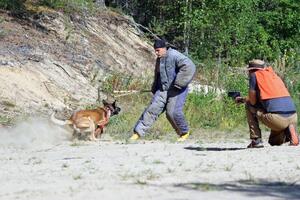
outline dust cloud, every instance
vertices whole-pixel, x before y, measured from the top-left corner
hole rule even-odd
[[[33,118],[28,120],[21,122],[12,127],[6,128],[0,128],[0,146],[5,147],[20,147],[24,148],[36,147],[40,147],[59,144],[70,139],[70,132],[64,127],[59,126],[55,125],[47,120],[43,119]]]

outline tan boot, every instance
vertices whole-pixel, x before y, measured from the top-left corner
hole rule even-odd
[[[183,142],[184,141],[189,137],[190,133],[188,132],[186,133],[184,133],[181,135],[180,136],[177,140],[179,142]]]
[[[137,141],[140,137],[141,136],[137,133],[133,133],[133,134],[129,139],[129,141]]]

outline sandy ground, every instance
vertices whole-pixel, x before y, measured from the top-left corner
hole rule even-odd
[[[8,129],[0,128],[0,199],[7,200],[13,199],[48,200],[89,199],[87,200],[100,199],[118,200],[123,199],[133,200],[138,199],[166,199],[170,200],[205,199],[300,199],[300,147],[293,147],[287,146],[273,147],[267,146],[262,149],[244,149],[249,141],[235,143],[229,141],[217,143],[208,143],[204,141],[200,144],[190,140],[185,143],[173,143],[157,141],[141,141],[136,144],[128,144],[121,141],[77,142],[69,141],[64,130],[53,126],[42,120],[20,124],[16,127]]]

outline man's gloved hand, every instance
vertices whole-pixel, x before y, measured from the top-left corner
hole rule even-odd
[[[156,93],[157,89],[154,85],[153,85],[151,89],[151,93],[154,95]]]
[[[238,104],[245,103],[246,102],[246,98],[239,96],[235,98],[235,102]]]

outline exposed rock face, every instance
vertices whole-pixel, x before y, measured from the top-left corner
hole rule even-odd
[[[99,90],[108,75],[115,72],[145,78],[152,75],[154,61],[155,57],[151,45],[142,40],[135,28],[131,26],[128,19],[110,11],[104,10],[95,17],[83,17],[78,15],[66,16],[58,12],[45,13],[36,15],[24,20],[17,19],[9,16],[4,12],[0,12],[0,89],[2,114],[11,114],[20,110],[24,113],[32,114],[39,113],[46,113],[54,108],[74,108],[79,106],[96,102],[99,97]],[[11,105],[11,109],[7,109],[6,103]],[[102,93],[100,99],[106,96]]]

